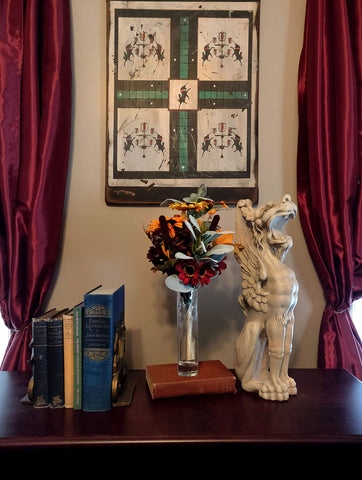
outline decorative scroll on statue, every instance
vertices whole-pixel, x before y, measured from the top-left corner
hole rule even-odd
[[[258,392],[259,396],[267,400],[288,400],[289,396],[297,393],[296,383],[288,374],[289,359],[291,353],[294,322],[294,310],[298,297],[298,284],[294,272],[282,262],[293,243],[292,238],[282,232],[288,221],[296,217],[297,208],[289,195],[284,195],[281,201],[269,202],[262,205],[257,208],[253,208],[250,200],[240,200],[237,205],[235,241],[240,247],[235,247],[235,257],[241,267],[241,281],[242,291],[239,297],[239,303],[246,317],[244,326],[235,343],[234,358],[235,370],[244,390]]]

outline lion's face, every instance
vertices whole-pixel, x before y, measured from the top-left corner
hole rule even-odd
[[[261,249],[265,239],[278,258],[283,258],[288,250],[292,245],[292,239],[289,235],[284,235],[283,231],[285,226],[290,220],[295,218],[297,214],[297,207],[292,201],[290,195],[284,195],[281,201],[273,201],[266,203],[255,209],[253,208],[250,200],[240,200],[237,205],[239,214],[243,218],[254,237],[255,242]],[[241,244],[244,239],[240,239]]]
[[[297,214],[297,206],[292,201],[290,195],[285,195],[280,202],[272,202],[261,207],[261,211],[256,211],[256,222],[266,234],[266,237],[270,246],[275,250],[278,256],[283,256],[292,245],[292,238],[289,236],[284,234],[283,231],[285,226],[290,220],[295,218]]]
[[[281,232],[289,221],[290,220],[295,218],[297,214],[297,207],[292,201],[290,195],[284,195],[283,199],[279,202],[271,202],[264,205],[258,209],[255,214],[255,220],[261,225],[268,230],[273,230]]]

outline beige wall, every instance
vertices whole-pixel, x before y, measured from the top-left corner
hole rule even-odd
[[[150,220],[162,213],[160,207],[108,207],[104,201],[104,181],[106,110],[106,0],[72,0],[74,88],[73,138],[63,247],[58,272],[48,306],[71,306],[80,301],[84,292],[98,283],[109,284],[126,283],[126,322],[128,334],[128,360],[130,368],[144,368],[146,364],[176,362],[175,323],[175,294],[165,287],[161,276],[151,273],[146,256],[149,244],[143,230]],[[297,70],[303,34],[305,0],[262,0],[260,38],[259,155],[260,202],[277,199],[289,192],[296,200],[296,160],[298,121],[297,114]],[[233,343],[242,326],[242,314],[237,302],[239,290],[239,265],[230,256],[227,269],[220,278],[199,293],[201,359],[219,359],[232,368]],[[296,272],[300,285],[300,296],[296,311],[296,322],[293,353],[291,363],[295,367],[315,367],[319,325],[324,302],[320,285],[306,249],[298,218],[288,226],[288,232],[293,236],[294,245],[286,261]],[[235,209],[222,213],[222,226],[233,230]]]

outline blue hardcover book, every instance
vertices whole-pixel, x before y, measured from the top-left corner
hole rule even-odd
[[[47,328],[47,321],[51,313],[47,312],[39,317],[33,318],[32,323],[32,354],[33,376],[33,390],[32,394],[33,404],[34,408],[43,408],[49,406],[48,383],[48,351]],[[51,311],[55,313],[55,308]]]
[[[84,295],[83,341],[83,411],[103,411],[110,410],[112,406],[112,376],[114,345],[116,330],[119,330],[124,322],[125,289],[124,285],[116,289],[109,289],[102,287],[93,292]]]

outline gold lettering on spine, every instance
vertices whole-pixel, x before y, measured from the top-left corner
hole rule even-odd
[[[94,361],[98,362],[109,358],[110,354],[109,350],[105,349],[88,349],[84,351],[84,356],[92,361]]]

